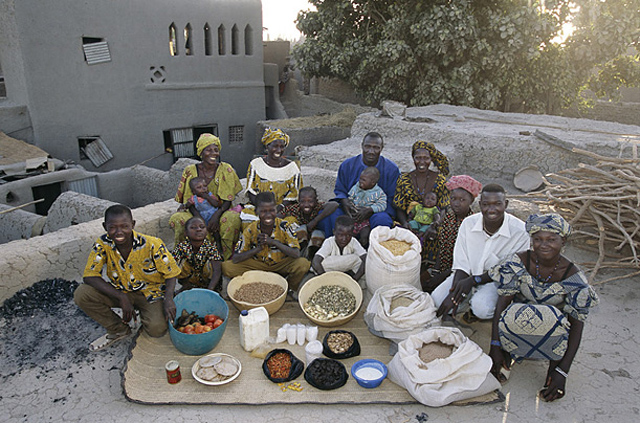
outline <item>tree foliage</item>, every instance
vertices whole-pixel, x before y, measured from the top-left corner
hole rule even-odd
[[[301,71],[309,76],[336,77],[346,81],[361,95],[373,102],[389,99],[397,100],[413,106],[440,103],[463,105],[480,108],[506,110],[515,102],[523,105],[525,111],[550,112],[556,107],[568,105],[576,99],[598,65],[608,64],[608,75],[616,73],[614,68],[624,63],[626,79],[609,79],[608,83],[597,86],[602,91],[609,91],[618,80],[637,85],[638,54],[630,59],[621,59],[630,46],[638,45],[640,30],[640,0],[325,0],[309,0],[318,10],[300,12],[297,25],[306,38],[294,52]],[[573,34],[562,43],[555,41],[565,23],[570,21],[576,26]]]

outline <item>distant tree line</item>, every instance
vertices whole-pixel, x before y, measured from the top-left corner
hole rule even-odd
[[[640,86],[640,64],[638,50],[640,43],[640,0],[319,0],[309,0],[318,11],[301,11],[296,24],[306,39],[294,51],[298,66],[306,76],[335,77],[348,82],[356,92],[371,102],[393,99],[414,106],[443,103],[506,111],[513,108],[532,113],[550,113],[583,101],[582,90],[591,89],[600,95],[616,99],[621,86]],[[569,22],[573,23],[574,31],[563,41],[560,36],[564,25]]]

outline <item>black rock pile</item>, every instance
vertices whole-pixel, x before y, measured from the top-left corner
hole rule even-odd
[[[89,356],[88,343],[99,336],[103,330],[77,307],[73,301],[73,293],[79,283],[58,279],[51,279],[39,282],[17,293],[0,307],[0,355],[1,359],[0,376],[3,381],[8,377],[26,368],[40,367],[44,370],[63,369],[74,363],[80,363],[94,360]]]

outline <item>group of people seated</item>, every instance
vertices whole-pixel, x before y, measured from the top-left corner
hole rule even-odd
[[[583,273],[561,254],[571,227],[559,214],[531,215],[526,223],[505,211],[509,203],[504,188],[496,184],[484,185],[468,175],[449,176],[448,159],[430,142],[418,141],[411,147],[415,170],[400,174],[397,164],[381,155],[384,145],[383,136],[371,131],[362,139],[362,153],[343,162],[339,168],[332,201],[319,201],[315,188],[304,186],[299,166],[284,156],[290,138],[281,130],[267,129],[262,139],[267,154],[252,160],[247,170],[246,205],[231,206],[243,187],[233,167],[220,160],[221,142],[214,134],[202,134],[196,145],[200,163],[185,167],[175,199],[181,206],[169,221],[175,233],[175,247],[171,253],[159,239],[134,232],[135,222],[128,207],[111,206],[105,213],[105,234],[94,243],[84,274],[84,282],[75,293],[76,304],[108,331],[90,346],[97,351],[131,334],[127,323],[135,316],[134,308],[139,310],[143,329],[151,336],[162,336],[176,311],[173,299],[178,281],[182,290],[197,287],[222,291],[221,275],[232,278],[250,270],[272,271],[286,277],[292,298],[311,267],[318,275],[331,270],[346,272],[357,281],[364,276],[370,230],[378,226],[399,226],[411,231],[419,238],[423,248],[423,289],[431,294],[442,318],[461,313],[468,324],[480,319],[493,319],[490,347],[494,375],[503,382],[514,359],[545,359],[550,362],[541,397],[550,402],[565,395],[565,383],[581,338],[583,323],[598,298]],[[480,213],[472,213],[471,206],[478,196]],[[113,314],[111,307],[121,307],[123,316]]]

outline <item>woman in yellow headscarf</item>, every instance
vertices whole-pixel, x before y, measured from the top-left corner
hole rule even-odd
[[[211,134],[205,133],[199,137],[196,146],[198,155],[201,159],[200,163],[187,166],[184,170],[174,200],[181,204],[179,211],[171,216],[170,225],[174,230],[176,245],[185,239],[184,224],[193,215],[188,209],[191,204],[193,193],[189,184],[190,180],[196,177],[202,177],[211,194],[219,199],[220,206],[210,219],[208,225],[208,238],[215,239],[215,235],[219,234],[224,260],[229,258],[238,239],[241,228],[241,221],[238,213],[230,210],[231,203],[235,197],[242,189],[238,176],[230,164],[219,161],[221,146],[219,138]]]
[[[298,201],[298,192],[302,185],[302,179],[301,172],[297,164],[285,158],[284,152],[289,143],[289,136],[279,129],[273,129],[267,128],[262,138],[262,142],[266,150],[266,155],[252,160],[249,165],[247,173],[247,195],[253,204],[257,193],[268,191],[274,193],[277,205],[286,205]]]

